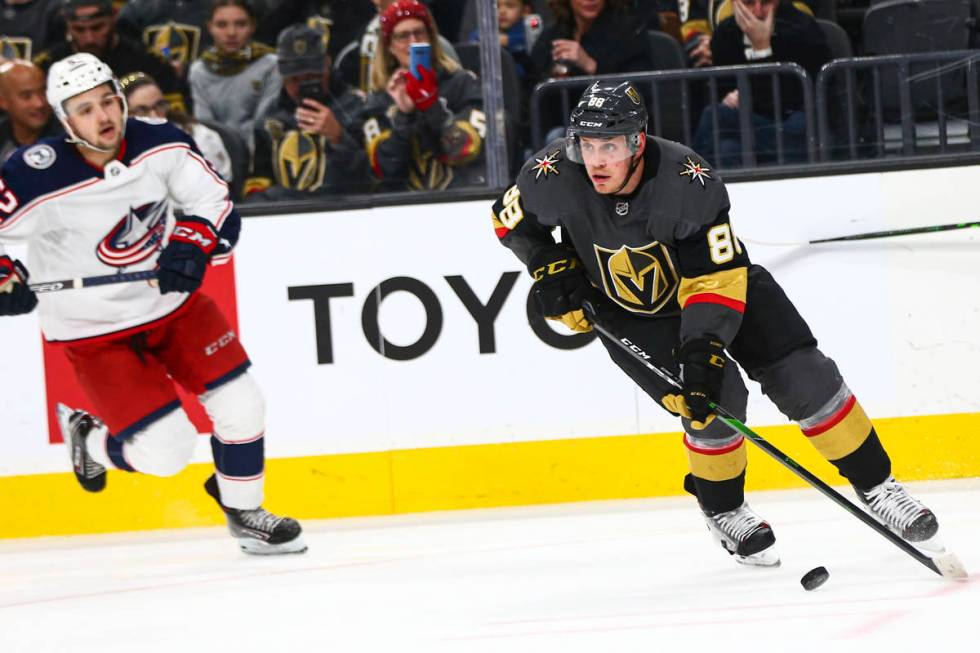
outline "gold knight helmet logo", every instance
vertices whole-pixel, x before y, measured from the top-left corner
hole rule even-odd
[[[326,168],[326,159],[323,149],[322,139],[295,129],[286,129],[282,122],[270,118],[265,125],[273,144],[273,159],[276,181],[282,187],[303,191],[315,191],[323,184]]]
[[[649,314],[657,313],[676,295],[679,279],[666,248],[660,242],[655,241],[647,245],[635,248],[624,245],[616,250],[594,246],[606,294],[617,303],[631,312]]]
[[[146,28],[143,33],[144,42],[150,50],[169,61],[175,61],[187,65],[198,58],[201,39],[201,29],[195,26],[171,21],[161,25],[152,25]]]

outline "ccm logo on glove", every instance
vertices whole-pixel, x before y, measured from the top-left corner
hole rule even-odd
[[[171,241],[178,241],[193,244],[201,248],[205,253],[210,254],[217,245],[217,238],[213,229],[208,225],[197,222],[178,222],[171,236]]]

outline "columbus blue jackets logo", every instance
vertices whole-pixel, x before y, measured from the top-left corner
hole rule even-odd
[[[656,241],[636,249],[625,245],[616,250],[593,245],[607,296],[626,309],[637,313],[652,314],[658,312],[676,295],[679,279],[666,248]]]
[[[122,267],[135,264],[148,258],[160,249],[166,225],[167,209],[167,200],[162,200],[155,203],[149,203],[130,209],[127,215],[123,217],[99,244],[96,252],[98,259],[109,266]]]

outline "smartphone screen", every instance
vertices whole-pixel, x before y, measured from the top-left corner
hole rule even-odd
[[[409,71],[415,78],[421,81],[422,77],[421,73],[416,70],[420,67],[432,70],[431,55],[431,45],[426,43],[413,43],[410,47],[410,52]]]

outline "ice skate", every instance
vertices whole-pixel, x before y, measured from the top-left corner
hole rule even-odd
[[[106,468],[93,460],[89,455],[86,448],[87,435],[94,429],[101,427],[102,423],[96,418],[82,410],[75,410],[59,402],[56,407],[57,418],[63,439],[69,451],[75,475],[82,488],[90,492],[100,492],[106,487]]]
[[[769,524],[752,511],[745,502],[735,510],[714,514],[703,513],[709,530],[722,546],[727,551],[741,564],[766,567],[775,567],[780,565],[780,559],[775,547],[775,537]]]
[[[205,490],[219,505],[225,513],[230,533],[237,540],[242,551],[249,554],[260,555],[271,555],[306,552],[307,547],[302,537],[302,529],[297,521],[288,517],[280,517],[260,507],[248,511],[225,507],[221,502],[216,477],[212,474],[205,483]]]
[[[868,512],[889,529],[913,545],[931,551],[940,552],[944,550],[944,546],[937,536],[938,522],[934,514],[920,502],[910,495],[905,487],[890,475],[884,482],[866,491],[855,488],[857,496]]]

